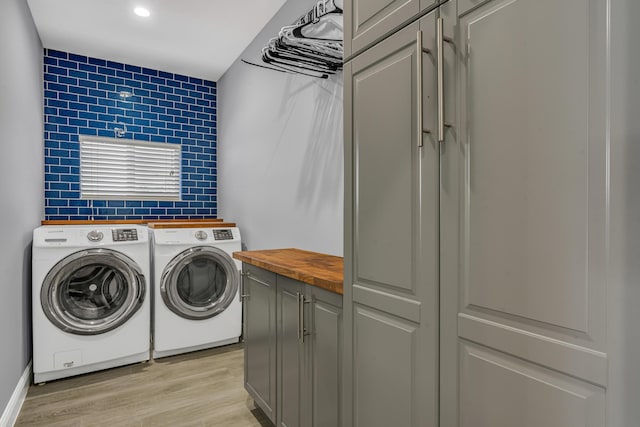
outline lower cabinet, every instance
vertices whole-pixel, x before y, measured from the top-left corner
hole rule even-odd
[[[303,406],[307,403],[305,397],[308,387],[309,379],[305,371],[306,360],[305,329],[304,321],[306,308],[305,287],[303,283],[280,276],[278,278],[276,303],[277,327],[277,426],[298,427],[306,425],[302,416],[307,412]]]
[[[241,295],[243,302],[244,369],[244,384],[247,391],[272,422],[276,422],[276,286],[276,274],[244,263]]]
[[[308,301],[309,335],[304,338],[308,349],[307,364],[307,374],[310,379],[307,402],[309,406],[305,412],[307,416],[305,426],[316,427],[340,427],[342,418],[342,344],[343,340],[342,331],[342,296],[319,288],[306,285],[306,297]]]
[[[245,331],[263,331],[259,334],[245,335],[245,387],[255,401],[278,427],[340,427],[341,410],[342,300],[341,295],[245,264],[244,273]],[[255,281],[259,274],[264,278],[271,273],[274,285],[267,299],[259,290],[256,298],[251,291],[256,290]],[[261,322],[260,326],[253,325],[252,322]],[[271,393],[275,385],[275,396]],[[271,351],[275,348],[275,356]]]

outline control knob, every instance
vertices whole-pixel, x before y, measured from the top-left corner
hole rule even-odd
[[[198,230],[195,234],[196,239],[200,240],[201,241],[206,240],[208,236],[206,232],[201,230],[199,232]]]
[[[91,230],[87,235],[88,240],[92,242],[98,242],[102,240],[104,236],[103,233],[97,230]]]

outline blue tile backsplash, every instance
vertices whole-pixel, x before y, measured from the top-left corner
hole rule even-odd
[[[217,216],[216,178],[216,82],[53,50],[44,49],[45,157],[45,220],[128,219],[172,219],[211,218]],[[180,144],[182,149],[181,201],[80,200],[80,168],[79,135],[115,137],[114,127],[122,127],[123,122],[127,130],[124,139]],[[133,94],[128,98],[120,95],[125,92]]]

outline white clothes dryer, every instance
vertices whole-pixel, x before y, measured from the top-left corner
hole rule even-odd
[[[150,309],[149,284],[150,270],[148,230],[145,226],[123,225],[84,225],[80,226],[41,226],[33,232],[32,283],[33,371],[36,383],[148,360],[150,356]]]
[[[159,228],[151,229],[152,241],[153,291],[152,328],[153,358],[159,358],[238,342],[241,334],[242,310],[239,293],[239,286],[241,263],[232,258],[232,253],[241,250],[241,236],[238,228]]]

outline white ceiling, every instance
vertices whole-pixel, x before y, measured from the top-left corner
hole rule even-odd
[[[283,0],[27,0],[44,47],[82,55],[217,81],[285,2]],[[139,6],[147,7],[152,14],[148,19],[133,14],[133,9]]]

